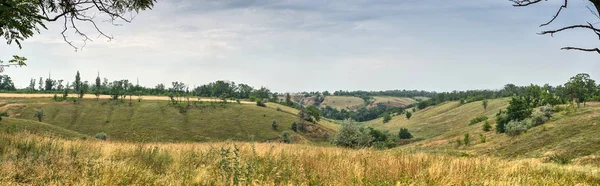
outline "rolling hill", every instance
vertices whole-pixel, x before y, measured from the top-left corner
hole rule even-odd
[[[66,102],[55,102],[49,99],[35,98],[26,99],[0,99],[5,104],[1,110],[6,110],[11,117],[33,121],[34,112],[38,109],[42,109],[45,115],[42,122],[86,135],[92,136],[103,131],[108,134],[110,140],[128,141],[168,142],[201,141],[224,141],[228,140],[243,141],[263,141],[277,139],[283,130],[291,131],[291,124],[298,121],[297,115],[267,107],[260,107],[250,104],[240,104],[232,103],[224,104],[212,102],[206,102],[191,104],[190,108],[184,111],[177,107],[169,105],[167,101],[149,101],[135,102],[130,106],[126,103],[119,104],[103,99],[98,101],[91,99],[84,99],[78,103]],[[301,141],[326,141],[326,137],[331,130],[316,124],[316,128],[322,128],[319,135],[295,135]],[[278,129],[274,130],[271,125],[274,120],[279,124]]]
[[[360,106],[364,106],[366,102],[362,99],[357,97],[347,96],[326,96],[324,100],[321,104],[321,107],[324,107],[329,106],[333,108],[335,108],[339,110],[344,109],[349,110],[353,110],[359,107]]]

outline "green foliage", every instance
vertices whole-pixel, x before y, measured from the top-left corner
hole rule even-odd
[[[553,113],[555,112],[555,108],[551,105],[549,104],[547,104],[541,107],[540,108],[540,112],[542,112],[547,118],[551,118]]]
[[[482,130],[486,132],[490,131],[492,127],[490,123],[487,121],[486,120],[482,126]]]
[[[387,123],[388,122],[392,119],[392,117],[390,113],[386,112],[385,114],[384,112],[383,119],[383,123]]]
[[[479,135],[480,139],[480,143],[486,143],[486,136],[482,134]]]
[[[467,132],[464,136],[463,142],[465,146],[469,146],[470,144],[471,139],[470,138],[470,134],[468,133]]]
[[[278,129],[278,125],[276,121],[274,120],[273,119],[272,126],[273,130],[277,130]]]
[[[570,101],[575,100],[579,107],[579,103],[584,103],[594,96],[598,89],[594,80],[590,78],[589,74],[581,73],[573,77],[564,85],[566,92],[569,96],[571,100],[568,101]]]
[[[298,132],[298,126],[296,122],[293,122],[291,126],[291,128],[294,132]]]
[[[536,111],[532,113],[531,118],[532,122],[532,126],[530,127],[533,127],[541,125],[545,123],[549,120],[549,117],[546,116],[546,114],[540,111]],[[551,112],[550,115],[551,117]]]
[[[477,117],[470,120],[469,125],[473,125],[483,121],[485,121],[489,118],[486,116],[477,116]]]
[[[412,116],[412,113],[408,111],[406,111],[406,117],[409,121]]]
[[[529,104],[524,97],[518,97],[514,96],[509,103],[509,105],[506,111],[501,110],[496,116],[496,131],[500,133],[505,132],[506,126],[510,121],[522,121],[527,118],[531,116],[532,110]],[[514,128],[516,125],[513,125],[513,129],[519,129],[519,127]]]
[[[319,109],[314,105],[309,105],[311,106],[306,107],[306,111],[310,116],[314,117],[316,121],[320,121],[321,115],[321,113]]]
[[[45,115],[43,110],[41,109],[37,109],[39,110],[36,110],[33,117],[38,119],[39,122],[42,122],[42,120]]]
[[[283,131],[280,136],[283,142],[288,144],[292,143],[292,139],[291,134],[287,131]]]
[[[516,136],[527,131],[528,129],[528,123],[524,121],[518,121],[512,120],[506,124],[506,134],[510,136]]]
[[[569,164],[570,164],[573,158],[571,156],[563,154],[553,154],[548,157],[548,161],[558,164],[564,165]]]
[[[482,105],[485,111],[486,109],[487,111],[488,101],[487,99],[486,99],[482,101]]]
[[[261,100],[263,99],[260,99],[256,101],[256,105],[260,107],[266,107],[266,104]]]
[[[337,146],[352,148],[362,148],[370,146],[373,139],[368,128],[360,127],[352,120],[345,120],[342,125],[338,132],[334,135],[332,143]]]
[[[106,133],[102,132],[101,133],[97,133],[95,136],[95,138],[101,140],[106,141],[108,139],[108,135]]]
[[[404,128],[400,128],[399,132],[398,133],[398,138],[401,139],[409,139],[413,138],[412,134],[407,130],[409,129]]]
[[[387,141],[387,135],[386,135],[382,132],[373,128],[369,127],[368,128],[370,132],[370,134],[373,138],[373,141],[371,142],[382,142]]]

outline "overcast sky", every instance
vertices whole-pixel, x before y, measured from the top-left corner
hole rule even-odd
[[[589,31],[572,31],[551,36],[538,36],[539,25],[550,19],[560,5],[560,1],[551,1],[527,8],[515,8],[506,0],[360,0],[338,1],[246,0],[159,0],[153,10],[141,12],[131,23],[116,27],[106,23],[100,23],[101,29],[116,38],[109,42],[87,28],[88,33],[95,40],[76,52],[61,39],[62,23],[48,23],[48,29],[24,42],[21,50],[15,45],[0,45],[0,59],[8,60],[14,53],[28,58],[28,66],[23,68],[9,68],[5,73],[12,77],[17,87],[27,87],[30,78],[47,77],[50,71],[53,79],[63,79],[73,82],[76,70],[80,71],[84,80],[94,81],[97,72],[111,81],[119,79],[140,80],[140,85],[149,86],[164,83],[170,87],[171,81],[181,81],[192,86],[219,80],[229,80],[257,87],[264,86],[278,92],[352,90],[374,90],[413,89],[439,91],[475,89],[497,89],[508,83],[521,85],[549,83],[553,85],[561,84],[578,73],[587,73],[600,82],[600,54],[558,50],[564,46],[598,47],[597,36]],[[582,0],[570,2],[569,7],[548,29],[568,25],[600,22],[586,7],[588,3]],[[80,41],[79,37],[70,30],[69,39]]]

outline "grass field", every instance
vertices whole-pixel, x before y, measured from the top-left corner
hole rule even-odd
[[[360,106],[364,106],[366,102],[362,99],[357,97],[347,96],[326,96],[324,101],[321,103],[321,107],[329,106],[333,108],[335,108],[339,110],[344,109],[349,110],[353,110],[359,107]]]
[[[409,98],[397,97],[387,97],[375,96],[374,98],[375,100],[372,105],[382,104],[393,107],[404,107],[412,104],[417,103],[417,101],[413,99]]]
[[[399,148],[399,150],[422,152],[456,153],[465,155],[476,156],[485,155],[519,159],[532,158],[542,161],[554,161],[558,159],[576,164],[600,166],[600,126],[600,105],[591,103],[586,107],[582,107],[576,112],[569,114],[563,112],[554,114],[553,119],[544,125],[532,128],[527,133],[514,137],[496,133],[493,130],[485,133],[482,129],[483,122],[473,125],[469,125],[469,120],[478,116],[487,116],[491,125],[495,127],[495,113],[508,106],[508,99],[489,100],[487,111],[483,109],[480,101],[461,105],[457,102],[451,102],[417,111],[409,121],[404,115],[394,116],[391,122],[384,124],[381,119],[364,124],[395,134],[400,127],[407,128],[415,138],[422,138],[422,140]],[[462,140],[467,132],[471,137],[471,145],[458,147],[455,140]],[[487,142],[483,143],[479,139],[481,135],[485,136]]]
[[[52,185],[596,185],[600,184],[600,173],[597,167],[549,164],[530,159],[513,161],[490,157],[458,157],[438,154],[406,153],[394,151],[354,150],[329,147],[318,147],[307,145],[295,145],[260,143],[197,143],[189,144],[167,143],[153,144],[106,142],[94,140],[70,140],[42,137],[25,133],[10,134],[0,133],[0,182],[9,185],[19,184]]]
[[[55,95],[53,94],[28,94],[6,93],[0,93],[0,98],[51,98]],[[215,102],[220,102],[223,101],[217,98],[213,98],[197,97],[193,96],[189,98],[192,101]],[[156,101],[157,100],[168,101],[171,99],[167,96],[141,96],[142,100],[152,100]],[[96,96],[92,94],[84,94],[83,98],[86,99],[96,99]],[[102,99],[111,99],[110,95],[101,95],[97,98]],[[255,104],[255,102],[245,101],[240,101],[240,103],[245,104]],[[138,97],[139,96],[131,96],[132,101],[137,101]],[[78,96],[77,94],[69,94],[68,97],[72,97],[74,98]],[[229,102],[237,102],[234,100],[226,100]],[[127,99],[131,98],[128,95],[126,99]],[[58,97],[63,96],[61,95],[57,95]]]
[[[191,108],[184,112],[180,112],[179,108],[168,105],[168,101],[150,101],[134,102],[131,107],[126,103],[117,104],[107,100],[102,100],[85,99],[75,104],[71,102],[55,102],[46,98],[8,99],[0,99],[4,104],[0,110],[6,110],[13,117],[31,121],[36,120],[33,116],[36,109],[43,109],[45,114],[42,122],[93,137],[97,133],[104,132],[108,134],[110,140],[127,141],[175,142],[188,141],[223,141],[227,140],[244,141],[263,141],[278,138],[282,131],[287,130],[291,131],[291,124],[298,120],[297,115],[255,105],[230,103],[226,104],[207,102],[191,104]],[[272,129],[271,123],[276,120],[279,126],[277,130]]]

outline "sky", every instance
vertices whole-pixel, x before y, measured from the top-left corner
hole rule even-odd
[[[77,70],[81,72],[82,79],[93,82],[97,75],[110,80],[128,79],[134,83],[138,78],[140,85],[152,87],[161,82],[169,87],[173,81],[184,82],[192,87],[219,80],[226,80],[248,84],[257,88],[264,86],[276,92],[355,90],[381,90],[412,89],[434,91],[444,91],[478,89],[498,89],[509,83],[520,85],[537,84],[561,85],[577,73],[587,73],[600,82],[600,55],[594,53],[559,50],[564,46],[598,47],[597,36],[588,30],[576,30],[549,36],[537,35],[540,31],[569,25],[600,22],[585,6],[592,6],[586,1],[572,1],[557,20],[547,27],[540,29],[539,25],[550,20],[560,5],[561,1],[550,1],[529,7],[515,8],[506,0],[355,0],[342,1],[266,0],[158,0],[153,9],[138,13],[131,23],[115,26],[103,21],[101,14],[96,17],[100,28],[115,39],[97,38],[98,33],[85,23],[78,23],[79,27],[94,40],[77,52],[64,41],[61,34],[63,22],[47,23],[48,29],[23,42],[23,50],[15,45],[0,45],[0,59],[7,61],[14,54],[28,57],[27,67],[6,69],[4,73],[10,76],[18,87],[27,87],[31,78],[48,77],[73,82]],[[84,45],[71,28],[66,35],[77,46]]]

